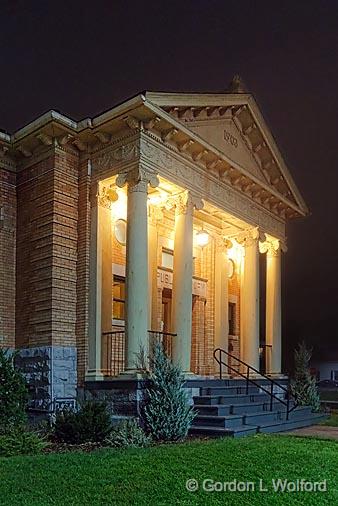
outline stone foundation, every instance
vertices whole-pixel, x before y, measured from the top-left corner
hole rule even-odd
[[[70,406],[74,405],[77,397],[77,351],[75,347],[55,346],[41,346],[39,347],[20,349],[16,361],[16,365],[24,374],[28,385],[30,397],[29,404],[29,410],[34,411],[50,413],[67,405]]]

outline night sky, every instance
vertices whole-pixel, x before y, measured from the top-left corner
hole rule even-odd
[[[0,128],[12,132],[52,107],[77,120],[100,112],[143,90],[223,92],[234,74],[239,73],[255,96],[284,156],[294,178],[312,214],[307,218],[288,225],[288,250],[284,264],[284,342],[289,351],[299,339],[305,339],[319,349],[329,345],[338,349],[337,314],[338,310],[337,280],[338,240],[337,226],[338,210],[337,196],[338,176],[338,4],[337,0],[313,1],[231,1],[227,0],[163,1],[100,1],[0,0],[0,91]]]

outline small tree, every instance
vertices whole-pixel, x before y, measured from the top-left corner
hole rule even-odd
[[[27,399],[27,391],[24,377],[20,371],[15,368],[14,363],[15,353],[12,353],[3,349],[0,349],[0,433],[8,432],[12,429],[17,427],[26,421],[26,413],[25,411]]]
[[[311,406],[314,411],[319,411],[320,407],[320,399],[314,376],[313,378],[309,371],[309,364],[312,354],[312,350],[307,348],[305,343],[303,342],[298,344],[298,349],[295,350],[295,372],[294,377],[291,382],[291,391],[298,404]]]
[[[152,356],[150,358],[150,371],[148,374],[149,385],[147,392],[148,399],[144,408],[142,416],[146,431],[150,434],[155,441],[175,441],[183,439],[187,436],[188,431],[195,416],[195,413],[188,403],[187,395],[183,387],[184,379],[180,367],[174,365],[166,355],[161,345],[156,343]]]

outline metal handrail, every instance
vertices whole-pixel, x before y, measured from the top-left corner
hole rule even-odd
[[[220,372],[220,379],[222,379],[222,366],[226,367],[246,380],[246,395],[248,395],[249,383],[250,383],[259,388],[270,396],[270,412],[273,408],[273,399],[275,399],[285,406],[286,406],[286,420],[289,420],[289,415],[298,405],[295,400],[293,407],[290,408],[290,390],[289,386],[286,388],[275,380],[262,373],[252,366],[251,366],[233,355],[220,348],[216,348],[213,353],[214,359],[219,364]],[[224,354],[247,368],[245,375],[227,363],[222,360],[222,354]],[[261,376],[270,382],[270,388],[267,389],[250,377],[250,370]],[[283,391],[285,392],[285,400],[277,396],[274,392],[274,387],[275,385]],[[215,355],[219,352],[219,358]]]
[[[125,328],[119,330],[115,330],[102,332],[102,337],[107,339],[103,343],[106,349],[106,369],[108,374],[116,376],[124,371],[125,365],[125,352],[126,348],[125,337]],[[148,330],[148,335],[150,339],[157,340],[162,346],[168,356],[172,357],[172,338],[177,337],[176,333],[151,330]]]

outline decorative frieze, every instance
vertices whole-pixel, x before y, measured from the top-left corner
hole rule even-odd
[[[264,209],[249,198],[229,186],[214,175],[205,171],[200,167],[184,159],[167,147],[159,144],[153,139],[147,136],[141,140],[141,151],[140,155],[143,164],[160,170],[162,174],[172,181],[192,191],[201,198],[203,198],[223,210],[254,225],[257,225],[270,234],[281,238],[285,238],[285,223],[280,219],[274,216],[268,211]]]
[[[133,161],[138,159],[140,154],[140,147],[138,138],[131,141],[128,141],[126,138],[123,143],[108,150],[96,157],[92,161],[94,170],[106,170],[111,168],[117,165],[117,162],[128,162]]]

